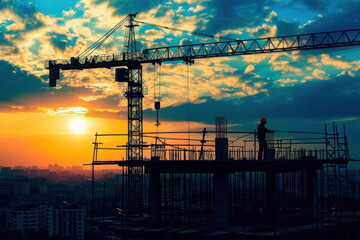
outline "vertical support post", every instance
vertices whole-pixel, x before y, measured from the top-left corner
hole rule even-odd
[[[199,160],[202,160],[204,151],[203,152],[204,148],[204,144],[206,143],[205,136],[206,132],[206,128],[204,128],[204,130],[202,132],[203,134],[201,142],[200,140],[201,144],[201,148],[199,156]]]
[[[150,214],[150,221],[156,225],[156,224],[160,222],[161,218],[161,188],[160,173],[155,168],[151,168],[149,172],[149,194]],[[159,161],[159,157],[154,155],[151,159],[152,162]]]
[[[213,183],[214,193],[214,205],[215,219],[215,223],[217,227],[225,227],[228,225],[229,211],[229,174],[226,169],[218,168],[214,173]],[[228,146],[227,129],[226,118],[222,117],[216,117],[216,128],[215,151],[215,161],[228,161]]]
[[[306,182],[307,188],[307,204],[306,202],[308,213],[309,211],[309,218],[314,219],[315,219],[317,206],[317,174],[315,169],[311,169],[306,171],[306,178],[307,184]]]
[[[106,202],[105,201],[106,187],[106,183],[104,180],[103,185],[103,198],[102,213],[102,223],[104,226],[105,216],[105,206]]]
[[[98,136],[96,132],[95,139],[94,143],[93,141],[94,146],[92,164],[92,174],[91,191],[91,219],[92,229],[93,231],[94,224],[94,220],[95,202],[95,167],[95,163],[97,160],[98,145],[100,144],[102,144],[97,141]]]
[[[94,216],[95,200],[95,182],[94,167],[94,163],[92,163],[92,176],[91,193],[91,226],[93,231],[94,223]]]
[[[268,217],[272,217],[275,216],[276,212],[276,173],[273,171],[267,171],[266,174],[266,214]]]

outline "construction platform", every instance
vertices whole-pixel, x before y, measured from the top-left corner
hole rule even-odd
[[[265,153],[265,159],[256,160],[259,151],[255,132],[230,132],[236,136],[231,136],[224,126],[217,126],[217,131],[212,132],[204,130],[193,134],[193,145],[189,141],[179,144],[173,141],[185,140],[171,132],[171,137],[164,137],[157,133],[153,138],[156,143],[144,143],[140,149],[148,152],[142,159],[102,160],[98,152],[108,150],[126,150],[126,145],[111,147],[104,146],[100,139],[104,137],[117,137],[125,135],[110,134],[97,134],[94,143],[94,157],[91,165],[93,170],[91,216],[89,221],[94,228],[101,229],[102,233],[109,232],[122,239],[191,239],[304,239],[318,239],[321,235],[333,240],[347,230],[348,239],[357,239],[360,219],[357,213],[360,209],[352,208],[354,200],[348,190],[347,165],[351,161],[345,131],[342,136],[334,125],[333,132],[309,133],[305,136],[296,138],[268,138],[269,152]],[[119,166],[119,174],[113,189],[114,204],[105,207],[105,196],[110,187],[101,186],[96,180],[94,170],[96,166],[110,164]],[[204,135],[214,133],[214,138]],[[315,137],[307,136],[316,133]]]
[[[121,167],[144,167],[145,173],[155,171],[159,173],[213,173],[221,171],[229,173],[242,172],[256,172],[263,171],[284,172],[288,172],[304,170],[318,170],[323,169],[325,164],[347,164],[351,160],[338,159],[318,160],[314,160],[308,159],[310,160],[228,160],[224,161],[204,160],[185,160],[145,161],[134,160],[124,161],[97,161],[92,163],[91,165],[117,165]]]

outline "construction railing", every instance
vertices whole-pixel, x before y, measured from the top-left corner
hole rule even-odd
[[[325,127],[325,132],[276,131],[275,134],[267,134],[267,139],[266,160],[314,160],[337,159],[350,159],[347,140],[345,130],[340,134],[336,125],[333,125],[333,130],[330,134]],[[152,132],[144,133],[143,137],[145,142],[143,143],[144,161],[150,160],[152,156],[162,160],[216,160],[216,146],[215,142],[216,136],[216,131],[204,131],[184,132]],[[259,148],[256,131],[252,132],[245,132],[227,131],[227,144],[228,160],[257,160]],[[126,141],[127,134],[96,134],[96,138],[94,144],[95,161],[113,161],[126,160],[125,155],[127,144],[120,145],[116,145],[121,137]],[[105,154],[107,159],[102,158],[103,154],[98,153],[99,150],[121,150],[115,154]]]

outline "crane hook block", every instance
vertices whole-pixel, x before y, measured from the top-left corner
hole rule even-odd
[[[115,81],[120,82],[128,82],[129,80],[129,73],[128,69],[124,68],[116,68],[115,71]]]
[[[155,104],[155,110],[159,110],[160,108],[160,102],[158,101],[156,102],[155,102],[154,106]]]
[[[56,87],[57,81],[60,77],[60,69],[54,68],[50,68],[49,81],[49,86],[52,87]]]

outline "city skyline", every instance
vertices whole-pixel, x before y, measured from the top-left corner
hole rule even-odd
[[[48,88],[48,71],[44,69],[43,60],[66,59],[78,55],[129,13],[138,12],[137,20],[234,39],[245,39],[358,28],[360,24],[357,14],[360,7],[359,1],[332,1],[327,4],[323,1],[258,1],[252,4],[246,1],[190,0],[148,1],[141,0],[131,1],[71,0],[58,2],[41,0],[31,1],[12,1],[0,0],[0,66],[1,72],[0,123],[1,165],[6,166],[45,166],[56,163],[67,166],[90,163],[92,158],[92,144],[95,133],[127,133],[127,99],[122,95],[125,84],[114,82],[114,70],[101,69],[78,71],[63,71],[57,88]],[[333,49],[204,59],[195,61],[194,65],[188,66],[181,62],[165,63],[154,72],[154,65],[144,64],[144,83],[149,92],[144,101],[144,131],[155,131],[155,113],[153,109],[154,98],[153,93],[154,76],[161,76],[161,102],[159,131],[187,130],[189,119],[191,130],[198,131],[205,127],[214,128],[214,116],[228,117],[229,129],[239,131],[254,131],[261,117],[268,117],[268,127],[275,130],[314,131],[323,131],[324,123],[346,123],[351,158],[360,159],[360,112],[356,105],[360,98],[358,47]],[[202,42],[215,42],[218,38],[210,39],[148,26],[141,25],[135,30],[139,49]],[[95,54],[122,52],[124,29],[120,29]],[[118,144],[125,144],[126,138],[121,138]],[[125,156],[119,155],[118,160]]]

